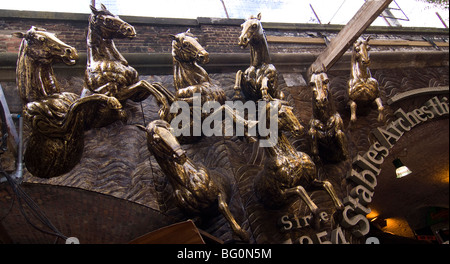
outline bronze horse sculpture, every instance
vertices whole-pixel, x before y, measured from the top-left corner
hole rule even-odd
[[[16,70],[17,84],[24,107],[23,111],[27,121],[30,123],[31,131],[24,155],[25,164],[29,172],[35,176],[43,178],[56,177],[68,172],[80,161],[84,146],[84,131],[101,122],[97,121],[109,115],[125,116],[120,103],[116,98],[103,95],[92,95],[80,99],[76,93],[61,92],[52,67],[53,63],[62,61],[68,65],[74,65],[78,56],[76,49],[60,41],[55,35],[44,30],[33,27],[25,33],[14,33],[15,37],[23,38],[20,48]]]
[[[282,131],[290,131],[293,135],[300,136],[303,132],[303,128],[293,113],[292,108],[288,106],[280,100],[275,100],[266,106],[273,107],[268,105],[278,104],[278,117],[270,117],[269,113],[266,118],[278,118],[279,122],[278,127],[278,139],[277,144],[272,147],[265,148],[267,156],[266,157],[264,168],[256,177],[255,184],[255,192],[260,201],[269,208],[278,208],[288,203],[292,197],[300,197],[306,204],[315,217],[319,212],[319,208],[312,200],[306,191],[307,189],[318,188],[324,189],[331,197],[337,209],[339,210],[343,209],[343,205],[336,193],[331,183],[327,181],[321,181],[317,179],[316,165],[308,154],[296,150],[288,140]]]
[[[347,139],[344,130],[344,124],[340,114],[336,111],[334,102],[331,94],[329,90],[329,79],[325,71],[320,71],[312,74],[310,82],[310,86],[313,92],[312,104],[313,108],[313,117],[310,121],[310,128],[308,132],[311,139],[311,151],[314,156],[318,156],[327,161],[337,162],[348,158],[348,150]]]
[[[155,120],[146,127],[139,127],[147,132],[147,138],[148,150],[153,154],[163,172],[167,176],[174,191],[173,194],[178,206],[188,214],[193,215],[203,215],[219,210],[226,219],[231,227],[234,233],[241,239],[248,242],[249,236],[246,231],[241,228],[231,213],[227,204],[230,193],[230,185],[222,175],[210,171],[205,167],[197,164],[188,157],[180,145],[177,139],[171,132],[170,124],[162,120]]]
[[[224,103],[226,98],[223,90],[219,87],[213,84],[207,72],[198,64],[207,64],[209,61],[209,54],[200,44],[195,36],[188,29],[186,32],[175,35],[171,35],[172,39],[173,72],[174,74],[174,84],[176,92],[174,100],[181,100],[191,102],[192,98],[195,93],[201,94],[202,98],[202,102],[211,101],[216,101],[222,104]]]
[[[187,103],[190,108],[190,121],[188,125],[191,127],[190,136],[184,135],[178,139],[182,142],[191,142],[199,139],[199,136],[194,136],[193,132],[194,100],[194,96],[198,96],[202,105],[206,102],[217,102],[222,106],[226,99],[223,89],[212,83],[208,73],[200,64],[207,64],[209,61],[209,54],[201,45],[196,37],[188,29],[187,31],[176,35],[169,35],[172,39],[173,74],[175,90],[175,95],[169,95],[167,99],[171,103],[178,101]],[[179,113],[172,113],[164,120],[171,122]],[[210,114],[201,112],[200,120],[203,120]]]
[[[250,66],[243,73],[240,69],[236,74],[235,91],[235,99],[241,100],[244,99],[256,101],[262,99],[268,101],[272,99],[277,99],[284,100],[284,95],[282,91],[278,90],[278,74],[276,68],[271,62],[267,40],[264,30],[261,23],[261,12],[257,17],[251,16],[246,22],[241,25],[242,31],[239,40],[239,44],[243,49],[250,45],[251,61]]]
[[[101,10],[97,10],[94,6],[91,5],[92,14],[90,16],[87,40],[88,54],[87,67],[85,73],[85,82],[88,90],[94,93],[98,93],[116,97],[119,101],[123,102],[129,99],[138,102],[145,100],[149,95],[153,95],[156,99],[158,103],[162,107],[160,111],[160,117],[163,118],[168,114],[170,107],[166,99],[169,92],[165,87],[158,83],[151,84],[143,80],[139,80],[139,76],[136,70],[129,65],[127,61],[116,48],[113,39],[132,39],[137,35],[134,27],[129,24],[110,12],[103,4]]]
[[[351,62],[352,64],[351,77],[348,83],[348,95],[350,100],[351,116],[351,123],[355,122],[357,118],[356,115],[357,105],[367,105],[375,102],[377,105],[379,114],[377,120],[381,123],[384,119],[384,107],[381,99],[378,81],[372,77],[369,67],[371,62],[369,55],[370,45],[369,47],[370,35],[367,39],[359,38],[353,45],[353,49]]]

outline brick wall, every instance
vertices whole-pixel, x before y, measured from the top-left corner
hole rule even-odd
[[[76,237],[84,244],[101,244],[127,243],[146,233],[173,223],[174,220],[150,208],[126,201],[97,193],[80,189],[36,184],[22,184],[21,187],[37,204],[56,228],[67,237]],[[10,210],[13,199],[17,199],[8,184],[0,184],[0,212],[1,220],[0,224],[6,231],[7,235],[0,236],[0,244],[8,242],[8,236],[14,243],[23,244],[53,244],[56,237],[40,232],[27,223],[25,218],[19,210],[18,201],[15,201],[11,211]],[[31,222],[44,230],[49,231],[31,213],[26,205],[22,202],[26,214]],[[60,239],[58,243],[66,243]]]

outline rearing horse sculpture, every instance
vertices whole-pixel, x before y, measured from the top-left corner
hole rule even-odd
[[[128,64],[127,60],[122,56],[115,46],[113,39],[116,38],[122,39],[127,38],[132,39],[137,35],[134,27],[124,21],[117,16],[108,11],[104,5],[101,5],[102,9],[98,10],[91,5],[92,14],[89,19],[89,26],[87,40],[88,53],[87,68],[85,74],[85,82],[88,89],[94,93],[99,93],[115,97],[122,102],[128,99],[138,102],[145,100],[149,95],[153,95],[162,107],[160,111],[160,117],[164,118],[167,115],[170,108],[167,99],[168,90],[159,83],[150,84],[146,81],[140,80],[136,70]]]
[[[174,84],[176,92],[175,95],[168,94],[167,99],[170,104],[176,101],[186,102],[190,108],[190,123],[184,125],[190,125],[190,136],[185,135],[179,139],[182,143],[198,140],[200,137],[193,136],[193,108],[194,94],[200,94],[201,104],[210,101],[215,101],[222,105],[226,99],[223,89],[213,84],[207,72],[199,64],[205,64],[209,62],[209,54],[200,44],[195,36],[191,33],[190,29],[185,32],[175,35],[171,35],[172,41],[173,72]],[[165,120],[170,123],[177,114],[170,113]],[[209,114],[201,112],[201,121],[209,115]]]
[[[225,102],[226,98],[224,91],[219,87],[213,84],[208,74],[199,64],[207,64],[209,61],[209,54],[199,43],[197,38],[188,29],[186,32],[171,36],[173,40],[172,43],[173,68],[174,78],[174,84],[176,92],[174,100],[182,100],[190,103],[193,97],[194,93],[200,93],[202,97],[202,102],[211,101],[216,101],[222,104]]]
[[[384,120],[384,109],[381,98],[379,97],[380,93],[378,81],[372,77],[369,67],[370,65],[370,61],[369,52],[370,48],[369,44],[370,36],[365,40],[362,38],[358,39],[353,45],[352,60],[351,59],[352,64],[351,77],[348,83],[348,93],[350,101],[351,115],[351,122],[355,122],[357,118],[356,113],[357,105],[366,105],[375,101],[378,107],[379,114],[378,117],[378,121],[381,122]]]
[[[68,172],[80,161],[84,145],[84,131],[94,125],[98,124],[98,120],[110,115],[124,117],[121,104],[116,98],[103,95],[92,95],[80,99],[78,95],[60,91],[52,66],[54,62],[62,61],[68,65],[74,65],[78,56],[76,49],[60,41],[55,35],[44,30],[33,27],[26,33],[13,33],[15,37],[23,38],[18,58],[16,73],[20,97],[24,105],[23,114],[30,123],[31,131],[24,155],[25,164],[29,172],[35,176],[43,178],[55,177]]]
[[[275,100],[267,104],[268,108],[272,104],[279,104],[278,119],[278,140],[275,146],[265,148],[267,155],[265,162],[264,168],[257,176],[255,182],[255,189],[257,197],[267,206],[273,208],[277,208],[289,202],[292,197],[300,197],[306,204],[315,217],[319,213],[319,209],[307,193],[306,190],[312,188],[323,188],[330,195],[337,209],[339,210],[343,209],[343,204],[337,196],[331,183],[327,181],[321,181],[317,179],[316,166],[310,156],[305,153],[296,150],[281,131],[288,131],[297,136],[302,135],[302,127],[293,113],[292,108],[283,103],[279,100]],[[268,115],[267,118],[273,118]]]
[[[201,215],[210,213],[218,209],[226,219],[230,225],[234,233],[242,240],[248,242],[249,236],[236,221],[230,211],[227,203],[230,195],[230,183],[221,175],[215,174],[204,167],[195,163],[188,157],[176,138],[171,132],[171,127],[166,121],[160,120],[156,120],[149,124],[146,128],[138,126],[147,133],[147,142],[149,151],[153,154],[163,172],[167,176],[174,191],[173,194],[178,206],[187,213],[193,215]]]
[[[313,108],[313,117],[310,121],[310,129],[308,133],[312,140],[311,148],[313,156],[319,156],[324,160],[336,162],[348,158],[348,150],[347,139],[344,130],[344,124],[340,114],[336,111],[333,99],[329,90],[329,79],[325,71],[320,71],[312,74],[310,82],[310,86],[313,92],[312,104]]]
[[[282,91],[278,90],[278,74],[275,66],[271,63],[266,35],[261,23],[261,13],[259,13],[257,17],[251,16],[246,22],[241,25],[242,31],[239,40],[239,45],[244,48],[250,45],[251,59],[250,67],[244,72],[240,70],[236,73],[235,94],[235,99],[242,99],[241,91],[245,98],[246,99],[256,101],[262,99],[268,101],[272,98],[277,99],[284,100],[284,95]]]

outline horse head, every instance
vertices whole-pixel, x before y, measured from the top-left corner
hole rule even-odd
[[[195,61],[206,65],[209,61],[209,54],[201,45],[196,37],[191,33],[189,28],[186,32],[175,35],[169,35],[173,38],[172,45],[172,55],[177,59],[184,62],[191,62]]]
[[[278,117],[270,116],[270,114],[266,115],[271,118],[277,118],[278,122],[278,131],[288,131],[293,135],[298,137],[302,136],[304,128],[299,121],[293,112],[293,107],[289,106],[287,102],[279,99],[275,99],[266,105],[266,112],[271,114],[270,108],[275,106],[278,109],[277,116]]]
[[[185,152],[182,148],[175,136],[171,133],[171,129],[170,124],[165,121],[161,120],[156,120],[148,125],[145,129],[147,133],[147,141],[149,146],[157,155],[165,158],[170,161],[174,161],[179,164],[183,164],[187,161],[187,157]]]
[[[74,65],[79,56],[76,49],[58,39],[55,34],[48,32],[44,29],[37,28],[33,26],[32,28],[25,33],[18,32],[13,34],[14,37],[23,38],[19,56],[27,55],[33,60],[43,64],[51,64],[57,61],[61,61],[68,65]]]
[[[329,83],[329,79],[325,71],[319,71],[312,74],[310,82],[310,85],[313,92],[313,101],[316,106],[320,108],[322,108],[328,105],[329,101],[329,92],[328,87]]]
[[[93,5],[90,6],[92,13],[90,17],[91,28],[104,39],[114,39],[112,38],[122,39],[127,38],[132,39],[136,36],[136,32],[133,26],[119,18],[119,16],[112,14],[102,3],[101,10],[97,10]]]
[[[353,48],[353,55],[355,56],[355,60],[360,62],[363,65],[367,67],[370,65],[370,60],[369,53],[370,49],[369,42],[371,37],[370,36],[366,39],[360,38],[354,43]]]
[[[239,38],[239,42],[238,44],[244,48],[246,48],[253,38],[254,36],[259,35],[261,35],[260,36],[264,34],[262,25],[261,24],[261,13],[259,13],[256,17],[252,16],[241,25],[242,30]]]

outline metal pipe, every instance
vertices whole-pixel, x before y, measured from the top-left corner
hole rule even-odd
[[[24,168],[23,159],[23,117],[22,115],[18,115],[19,119],[19,139],[18,150],[17,167],[16,171],[15,171],[12,176],[16,181],[19,185],[23,180],[23,166]]]
[[[23,166],[24,168],[23,159],[23,116],[19,114],[18,115],[12,114],[11,116],[15,118],[19,118],[19,139],[17,153],[16,170],[12,173],[11,178],[14,179],[19,185],[23,180]],[[6,182],[7,178],[6,177],[2,177],[1,179],[0,177],[0,183]]]

